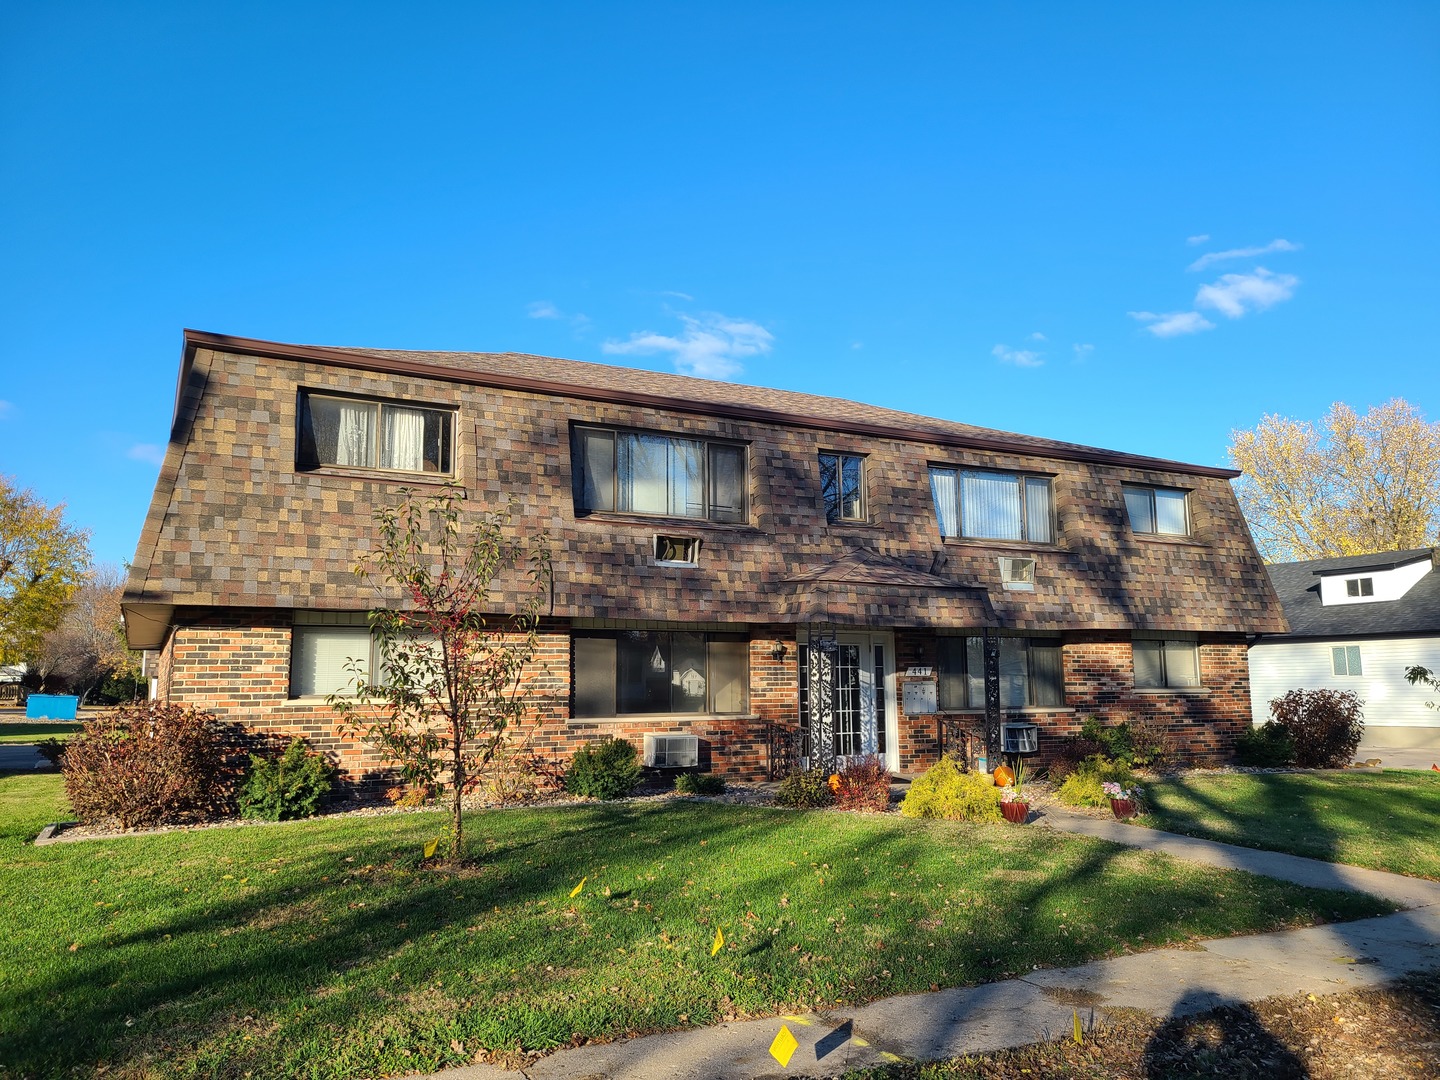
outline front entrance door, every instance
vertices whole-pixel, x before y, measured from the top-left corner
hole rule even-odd
[[[808,663],[805,670],[809,677],[808,698],[818,706],[817,695],[823,692],[821,681],[827,677],[831,680],[830,717],[815,715],[823,710],[811,706],[805,719],[809,730],[812,763],[817,765],[832,757],[839,768],[851,759],[866,755],[878,755],[892,772],[898,765],[893,694],[893,646],[891,635],[878,633],[841,633],[834,636],[833,652],[827,649],[829,663]],[[830,753],[826,754],[826,718],[829,722]]]

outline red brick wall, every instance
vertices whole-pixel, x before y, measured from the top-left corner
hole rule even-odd
[[[1173,741],[1181,754],[1196,762],[1228,761],[1233,755],[1234,739],[1250,722],[1250,700],[1246,643],[1242,640],[1211,640],[1200,643],[1201,687],[1197,692],[1135,690],[1130,637],[1117,633],[1068,634],[1062,647],[1066,708],[1008,713],[1005,720],[1038,724],[1040,749],[1033,762],[1043,764],[1052,758],[1064,737],[1076,735],[1087,716],[1098,715],[1107,723],[1146,721],[1159,726]],[[906,716],[903,710],[904,671],[911,665],[936,665],[935,637],[921,632],[897,633],[897,698],[899,702],[900,773],[919,773],[936,761],[940,753],[940,716]],[[983,716],[978,712],[955,715],[980,729]]]
[[[348,735],[343,719],[321,698],[289,698],[291,619],[288,612],[236,609],[206,614],[201,620],[177,626],[161,654],[161,697],[212,711],[223,720],[239,723],[259,733],[284,737],[299,735],[332,758],[353,780],[366,781],[387,774],[385,759],[362,740]],[[646,733],[688,733],[700,737],[701,766],[734,779],[765,779],[769,771],[767,723],[795,724],[799,715],[794,632],[781,627],[751,632],[750,718],[570,720],[570,635],[564,625],[551,625],[542,632],[539,649],[522,674],[522,691],[529,705],[523,721],[511,731],[513,743],[551,759],[566,760],[584,743],[612,736],[629,740],[641,751]],[[784,644],[784,658],[776,657],[776,641]]]
[[[232,609],[177,626],[161,655],[161,696],[203,708],[262,733],[280,736],[301,735],[340,764],[356,780],[385,773],[384,759],[362,741],[346,734],[339,716],[321,699],[291,699],[288,695],[291,628],[288,611]],[[792,729],[798,722],[797,651],[792,627],[752,627],[750,650],[750,716],[734,718],[583,720],[570,719],[570,635],[564,623],[545,626],[538,651],[521,678],[529,706],[523,722],[511,732],[515,742],[551,759],[566,760],[584,743],[612,736],[629,740],[641,751],[646,733],[692,733],[700,737],[701,767],[739,781],[765,779],[769,771],[769,724]],[[1017,712],[1008,718],[1039,724],[1040,750],[1036,764],[1047,762],[1065,736],[1076,734],[1086,717],[1097,714],[1109,723],[1141,719],[1158,723],[1186,755],[1197,760],[1228,760],[1235,736],[1249,723],[1249,690],[1245,643],[1240,640],[1205,641],[1200,648],[1203,689],[1195,693],[1135,691],[1129,636],[1100,632],[1068,637],[1063,650],[1067,709]],[[936,665],[935,637],[925,632],[900,632],[896,634],[899,773],[910,775],[924,771],[941,753],[939,716],[905,716],[903,705],[904,670],[913,665]],[[978,712],[958,716],[978,728],[982,721]]]

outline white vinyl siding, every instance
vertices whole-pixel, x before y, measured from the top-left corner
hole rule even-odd
[[[1440,728],[1440,709],[1428,709],[1424,702],[1438,700],[1435,692],[1404,682],[1404,671],[1414,664],[1440,671],[1440,636],[1339,641],[1260,641],[1249,649],[1252,715],[1255,724],[1270,720],[1269,701],[1293,689],[1354,690],[1364,702],[1366,727],[1380,726],[1416,728]],[[1357,646],[1364,656],[1361,676],[1336,675],[1334,648]]]

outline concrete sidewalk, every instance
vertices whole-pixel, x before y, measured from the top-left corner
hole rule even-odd
[[[1164,949],[1103,960],[1073,968],[1046,970],[1006,982],[891,998],[858,1008],[737,1023],[558,1051],[519,1071],[472,1065],[431,1074],[440,1080],[667,1080],[745,1080],[783,1076],[830,1077],[858,1067],[907,1060],[933,1060],[1030,1044],[1063,1036],[1072,1030],[1075,1009],[1088,1027],[1109,1008],[1133,1008],[1158,1016],[1186,1015],[1219,1005],[1293,994],[1332,994],[1383,984],[1412,972],[1440,967],[1440,883],[1209,842],[1053,809],[1042,816],[1040,824],[1211,865],[1243,870],[1311,886],[1368,892],[1388,898],[1407,909],[1394,915],[1325,926],[1210,941],[1194,947]],[[787,1068],[782,1069],[767,1049],[783,1022],[800,1044]]]

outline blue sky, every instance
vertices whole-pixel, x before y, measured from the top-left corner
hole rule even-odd
[[[1435,419],[1440,412],[1440,5],[1421,3],[1004,4],[784,3],[129,4],[15,0],[0,9],[0,466],[91,530],[97,559],[131,558],[168,432],[182,327],[293,342],[417,349],[514,350],[705,375],[843,397],[1004,429],[1208,464],[1223,463],[1229,434],[1270,412],[1315,419],[1336,399],[1361,408],[1402,395]]]

